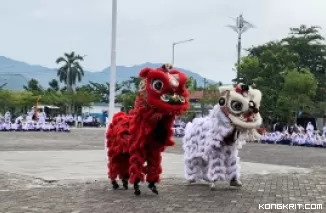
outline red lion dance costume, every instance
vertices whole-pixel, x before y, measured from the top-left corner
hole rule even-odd
[[[187,110],[189,106],[188,98],[189,94],[185,86],[188,77],[183,73],[175,70],[165,65],[158,69],[147,68],[141,70],[139,76],[141,80],[139,87],[139,93],[136,99],[134,109],[128,114],[121,112],[115,114],[106,135],[109,161],[108,164],[108,176],[112,183],[114,189],[118,189],[119,185],[116,180],[118,176],[122,181],[124,189],[128,189],[128,181],[134,185],[134,191],[135,195],[140,195],[139,183],[144,182],[146,174],[146,180],[149,184],[148,186],[154,194],[158,194],[156,183],[159,183],[162,170],[161,164],[162,158],[161,154],[167,146],[174,146],[174,141],[172,140],[173,132],[172,127],[176,115],[179,115]]]

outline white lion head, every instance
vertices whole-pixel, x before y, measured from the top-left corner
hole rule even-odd
[[[259,127],[262,123],[262,119],[259,110],[262,97],[262,93],[258,90],[251,87],[245,84],[240,83],[233,86],[220,87],[220,92],[221,96],[219,100],[220,109],[235,127],[241,129],[254,129]]]

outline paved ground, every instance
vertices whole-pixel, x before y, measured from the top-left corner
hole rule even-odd
[[[84,130],[82,129],[74,130],[70,133],[56,133],[30,132],[26,133],[22,132],[15,133],[7,132],[0,132],[0,151],[33,151],[37,150],[41,151],[48,150],[104,150],[104,140],[105,130],[101,128],[90,130]],[[309,168],[312,167],[326,167],[326,160],[320,160],[322,159],[326,159],[326,149],[320,148],[297,147],[262,144],[246,144],[243,148],[240,153],[241,160],[249,162],[265,163],[269,164],[286,165]],[[170,153],[183,154],[181,139],[177,138],[176,141],[176,146],[168,149],[167,152]]]
[[[49,181],[76,180],[107,180],[106,175],[106,160],[104,151],[100,150],[71,150],[69,151],[18,151],[0,152],[0,168],[5,171],[12,173],[22,174],[39,178]],[[247,162],[241,161],[241,169],[243,174],[260,174],[283,173],[306,173],[312,171],[308,169],[285,166]],[[163,159],[162,163],[163,171],[163,178],[184,178],[183,156],[179,154],[167,153],[163,153]]]
[[[225,184],[219,185],[215,191],[210,191],[206,185],[197,185],[189,186],[184,184],[179,180],[170,180],[166,179],[160,186],[160,196],[154,195],[143,187],[143,194],[139,197],[134,197],[132,190],[124,191],[120,190],[116,191],[112,191],[107,182],[95,182],[87,184],[72,184],[66,185],[50,184],[46,184],[36,180],[32,180],[26,177],[4,174],[0,174],[0,184],[2,187],[0,193],[0,212],[42,212],[46,213],[67,212],[84,212],[101,213],[105,212],[112,213],[132,213],[136,212],[143,213],[159,213],[163,212],[188,213],[194,212],[201,213],[226,213],[233,212],[237,213],[254,212],[288,212],[286,211],[271,211],[259,209],[259,204],[266,203],[282,203],[293,204],[326,203],[326,178],[325,174],[314,173],[307,175],[294,174],[286,175],[269,175],[261,176],[257,175],[244,177],[244,185],[242,189],[231,189]],[[300,210],[289,210],[289,212],[325,212],[325,210]]]
[[[6,133],[0,132],[0,212],[52,212],[90,212],[94,213],[135,212],[143,213],[168,212],[183,213],[194,212],[200,213],[217,212],[234,212],[238,213],[253,212],[326,212],[325,210],[266,210],[260,209],[258,204],[269,203],[279,204],[320,203],[326,208],[326,149],[254,144],[247,144],[241,151],[241,160],[246,162],[242,166],[244,171],[243,180],[244,186],[240,189],[232,189],[225,183],[220,184],[215,191],[209,191],[207,185],[199,184],[190,186],[185,184],[178,172],[172,171],[172,167],[179,168],[182,151],[179,140],[176,147],[169,149],[164,157],[168,156],[171,164],[163,163],[165,170],[172,172],[166,175],[159,187],[160,195],[155,197],[144,185],[142,189],[143,193],[140,197],[134,197],[132,190],[126,191],[121,190],[113,191],[105,179],[96,181],[92,179],[83,183],[76,181],[47,181],[37,178],[33,178],[31,174],[38,173],[53,161],[53,155],[60,156],[59,153],[79,153],[77,163],[75,154],[67,155],[63,160],[80,168],[80,164],[91,162],[96,153],[100,153],[104,145],[104,130],[99,128],[94,130],[73,130],[71,134],[59,133]],[[22,172],[20,165],[33,165],[41,169]],[[268,170],[266,175],[253,174],[245,171],[255,171]],[[94,168],[79,170],[78,175],[82,175],[88,171],[95,172]],[[282,167],[276,165],[310,168],[311,170]],[[257,164],[251,164],[249,162],[264,163],[267,165]],[[55,174],[61,171],[53,169],[52,173]],[[29,152],[36,149],[40,152]],[[98,157],[98,165],[102,157]],[[177,173],[172,179],[172,173]],[[91,159],[90,152],[94,155]],[[60,175],[59,179],[66,175]]]

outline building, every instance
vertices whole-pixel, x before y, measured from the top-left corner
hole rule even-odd
[[[193,113],[195,113],[196,117],[201,117],[203,113],[202,112],[202,107],[201,100],[203,99],[204,95],[204,91],[194,91],[189,94],[190,109],[188,111],[188,112]]]
[[[219,91],[217,95],[216,92],[211,93],[207,91],[193,91],[192,93],[191,91],[189,98],[190,106],[191,106],[188,112],[193,113],[195,113],[196,118],[197,117],[201,117],[207,114],[209,110],[213,108],[213,104],[207,103],[209,104],[203,104],[203,99],[206,98],[212,98],[217,100],[219,96]]]
[[[105,118],[108,116],[109,112],[109,104],[107,103],[94,103],[90,106],[83,106],[82,109],[82,113],[85,117],[85,115],[89,115],[95,117],[100,118],[101,122],[105,122]],[[120,104],[115,104],[114,110],[114,114],[121,111],[122,105]]]

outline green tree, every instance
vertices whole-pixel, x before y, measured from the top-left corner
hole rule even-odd
[[[300,100],[297,105],[306,110],[313,112],[320,111],[326,104],[326,79],[325,64],[326,48],[323,42],[324,38],[320,34],[319,27],[315,26],[308,27],[302,24],[299,28],[290,28],[290,35],[279,41],[272,41],[265,44],[249,48],[248,50],[248,56],[242,58],[241,62],[237,67],[240,77],[244,83],[250,84],[260,89],[263,94],[263,98],[261,108],[261,112],[264,118],[273,118],[280,116],[286,120],[293,119],[293,115],[295,115],[298,109],[293,106],[295,100]],[[299,81],[305,78],[310,79],[307,73],[310,71],[315,80],[307,82],[313,82],[317,89],[311,88],[317,94],[309,95],[302,95],[297,99],[288,91],[297,87],[288,86],[291,78],[296,79]],[[315,101],[316,107],[308,107],[312,101]],[[301,85],[300,88],[305,88]],[[298,86],[301,84],[296,84]]]
[[[278,115],[284,119],[289,122],[294,122],[296,117],[295,116],[300,109],[306,112],[311,112],[315,109],[313,107],[314,105],[312,99],[315,97],[317,89],[317,81],[314,75],[307,69],[301,69],[300,73],[297,69],[293,70],[287,71],[284,77],[284,83],[281,90],[278,98],[276,110]]]
[[[86,84],[88,85],[83,85],[75,89],[78,91],[82,91],[90,93],[94,93],[95,91],[93,87],[92,88],[91,84]]]
[[[324,72],[325,70],[326,58],[325,60],[326,54],[326,45],[321,42],[326,39],[322,36],[321,36],[319,31],[321,28],[317,26],[306,27],[308,26],[302,25],[298,28],[290,28],[290,36],[284,39],[282,39],[282,43],[291,51],[296,53],[299,57],[299,62],[298,60],[297,68],[299,71],[304,68],[308,68],[312,73]]]
[[[62,93],[60,91],[48,90],[41,96],[40,103],[41,103],[45,105],[52,105],[56,106],[61,107],[66,105],[67,101],[69,102],[69,100],[67,100],[63,99]]]
[[[17,113],[21,114],[21,113],[25,114],[35,103],[37,99],[38,95],[30,91],[20,91],[22,92],[16,91],[18,92],[12,92],[12,104],[11,111],[13,114],[17,114]]]
[[[81,82],[82,78],[84,75],[84,71],[81,65],[80,66],[80,61],[82,61],[85,59],[81,56],[74,53],[76,52],[73,52],[69,53],[64,53],[64,57],[59,57],[56,61],[57,64],[62,64],[62,66],[58,69],[57,74],[58,77],[60,82],[64,82],[66,85],[68,90],[70,91],[74,91],[74,86],[76,85],[77,81]]]
[[[4,113],[6,111],[11,107],[12,103],[12,92],[11,92],[8,90],[0,90],[0,110],[1,108],[0,112]]]
[[[197,89],[197,82],[191,75],[187,80],[186,84],[186,88],[190,91],[196,91]]]
[[[7,84],[8,83],[4,83],[0,85],[0,90],[4,89],[4,88]]]
[[[220,96],[219,89],[220,83],[217,83],[213,84],[208,84],[204,90],[203,91],[203,98],[200,100],[202,115],[203,116],[208,113],[208,110],[212,108],[216,103],[217,105]]]
[[[59,83],[56,79],[52,79],[49,83],[49,90],[52,91],[58,92],[60,89]]]
[[[75,93],[69,93],[69,92],[65,94],[67,98],[71,99],[72,103],[74,107],[74,112],[82,113],[81,112],[81,108],[84,106],[92,106],[90,105],[94,102],[98,102],[99,101],[98,96],[96,96],[92,93],[91,93],[84,91],[78,91]]]
[[[127,112],[134,107],[134,103],[137,95],[138,94],[139,86],[141,79],[138,77],[131,77],[130,79],[122,82],[121,87],[121,92],[117,97],[117,102],[121,103],[123,107],[125,112]]]
[[[255,86],[261,90],[264,95],[263,96],[261,111],[263,117],[267,118],[269,117],[274,118],[276,113],[275,109],[279,94],[282,88],[284,81],[284,76],[287,70],[291,70],[297,67],[297,65],[299,58],[297,54],[291,51],[280,42],[268,42],[268,43],[254,47],[248,49],[248,56],[242,58],[241,62],[238,67],[239,77],[243,79],[244,83]]]
[[[37,80],[33,79],[32,79],[28,81],[26,86],[25,84],[23,87],[26,91],[29,91],[36,94],[40,94],[42,92],[42,88]]]
[[[299,28],[290,28],[290,36],[282,40],[283,44],[291,51],[296,53],[299,57],[299,60],[297,64],[297,67],[299,71],[302,69],[307,68],[314,74],[318,81],[318,85],[317,94],[313,100],[319,103],[325,101],[326,97],[325,88],[326,90],[326,46],[324,40],[326,39],[321,35],[319,26],[311,26],[301,25]]]
[[[39,96],[40,98],[40,104],[47,105],[52,105],[59,106],[62,110],[62,112],[73,112],[80,111],[82,106],[88,106],[95,102],[99,101],[100,97],[93,93],[88,91],[82,90],[78,90],[74,93],[71,91],[62,91],[47,90],[40,92],[42,93],[36,92],[35,94],[35,90],[30,89],[29,91],[11,91],[2,89],[0,92],[0,112],[4,113],[5,111],[10,110],[14,114],[26,113],[36,102]],[[71,109],[67,108],[72,105]]]
[[[130,77],[130,79],[123,81],[120,86],[121,91],[122,95],[123,93],[132,92],[138,92],[139,89],[139,85],[141,81],[141,78],[137,77]]]
[[[121,103],[123,108],[125,112],[129,112],[130,109],[134,108],[134,104],[137,94],[138,93],[132,92],[128,92],[120,94],[117,98],[117,102]]]
[[[205,90],[204,91],[204,101],[209,104],[212,105],[214,105],[218,103],[219,98],[220,94],[219,89],[220,83],[214,83],[212,84],[208,84]]]
[[[104,84],[92,82],[90,80],[88,89],[92,88],[92,89],[95,95],[96,93],[100,98],[100,100],[99,101],[103,103],[108,103],[109,99],[110,89],[110,84],[108,82]],[[121,89],[121,85],[117,83],[116,82],[115,89],[116,92],[120,90]]]
[[[10,110],[13,114],[20,113],[26,113],[28,108],[30,108],[35,102],[36,98],[34,94],[32,92],[28,91],[18,91],[0,90],[0,112],[4,113],[5,111]]]

